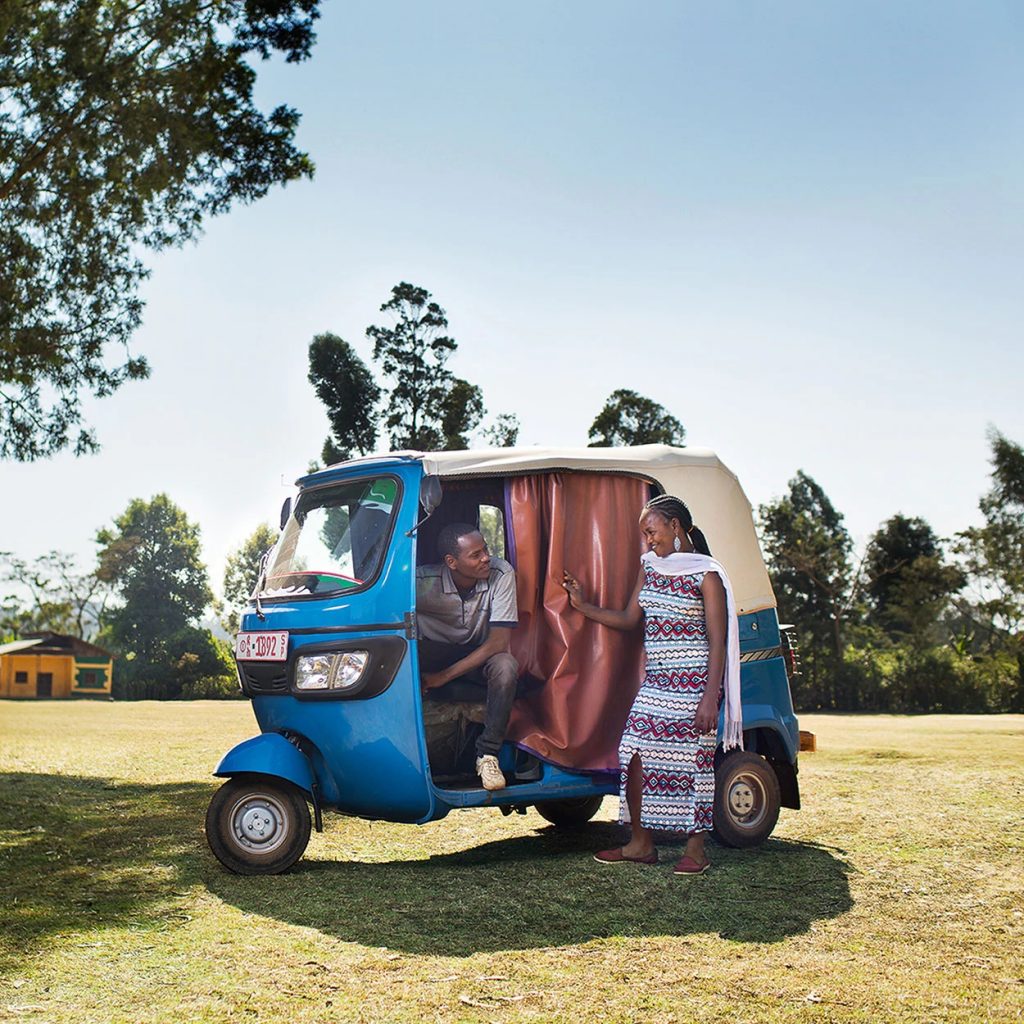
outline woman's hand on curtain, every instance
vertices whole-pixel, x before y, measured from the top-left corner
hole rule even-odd
[[[578,580],[566,571],[563,571],[563,578],[562,585],[568,594],[571,606],[576,609],[582,611],[587,602],[583,600],[581,588]]]
[[[634,592],[624,609],[618,610],[601,607],[583,600],[578,580],[564,569],[562,586],[568,593],[571,605],[591,620],[618,630],[628,631],[636,627],[642,618],[643,613],[639,601],[639,594],[643,584],[643,573],[641,569]]]

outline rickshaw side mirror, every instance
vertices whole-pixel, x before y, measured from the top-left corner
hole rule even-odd
[[[419,527],[430,517],[440,504],[442,499],[442,489],[440,479],[437,475],[427,475],[422,478],[420,485],[419,501],[426,514],[406,533],[407,538],[415,535]]]
[[[435,475],[426,475],[421,479],[419,500],[421,505],[428,516],[434,512],[440,504],[442,499],[442,490],[440,478]]]
[[[284,501],[281,508],[280,517],[280,529],[283,530],[291,514],[292,498],[288,497]]]

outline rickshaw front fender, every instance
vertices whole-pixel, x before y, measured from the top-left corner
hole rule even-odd
[[[242,774],[258,774],[280,778],[292,783],[310,795],[314,793],[314,774],[312,766],[306,755],[279,733],[269,732],[247,739],[234,747],[223,757],[213,774],[219,777],[230,777]]]

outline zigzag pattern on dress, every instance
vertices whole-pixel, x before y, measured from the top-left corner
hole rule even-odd
[[[713,825],[713,804],[707,800],[669,798],[663,801],[652,799],[650,809],[643,807],[643,826],[661,831],[679,831],[678,824],[680,810],[690,824],[688,831],[710,831]]]
[[[694,817],[695,831],[710,831],[713,827],[713,805],[711,802],[697,803],[694,809]]]
[[[635,735],[641,738],[665,739],[663,738],[694,739],[699,735],[692,723],[684,720],[673,720],[640,714],[630,714],[627,720],[627,728]]]
[[[706,670],[707,658],[700,660],[688,657],[684,658],[667,656],[661,656],[653,653],[648,655],[646,664],[647,676],[653,677],[652,682],[663,676],[673,669],[689,672],[701,672],[706,678]]]
[[[662,769],[649,770],[645,767],[643,774],[643,785],[644,791],[659,795],[685,793],[690,792],[694,787],[693,775],[668,772]]]
[[[714,751],[709,751],[703,747],[697,751],[694,761],[696,770],[701,773],[713,773],[714,769]]]
[[[707,679],[706,671],[697,669],[690,671],[653,671],[648,670],[645,682],[650,686],[670,691],[697,691],[702,693],[706,687]]]
[[[698,577],[702,580],[704,574],[700,573],[687,575],[671,576],[662,576],[652,572],[654,579],[652,585],[654,589],[662,592],[666,591],[679,595],[702,599]]]
[[[620,766],[627,766],[634,753],[640,753],[644,764],[656,764],[668,767],[680,766],[691,772],[695,771],[696,757],[693,750],[679,751],[679,742],[674,740],[667,743],[648,742],[642,751],[633,737],[624,737],[619,749]]]
[[[707,683],[709,649],[701,590],[702,573],[678,577],[663,577],[646,564],[639,601],[646,615],[645,630],[646,677],[630,711],[619,749],[620,781],[620,820],[628,820],[625,792],[629,763],[637,753],[643,767],[641,824],[651,828],[688,833],[710,829],[714,788],[714,754],[717,743],[715,734],[700,735],[692,724]]]
[[[689,639],[699,636],[706,636],[706,628],[705,623],[664,620],[666,619],[648,620],[645,630],[645,636],[646,640],[675,639],[684,638]]]
[[[642,699],[638,698],[634,703],[634,710],[647,710],[652,713],[669,715],[674,717],[685,716],[691,718],[695,715],[696,710],[703,695],[703,690],[668,690],[653,686],[642,691]]]
[[[686,575],[664,576],[656,572],[649,564],[644,563],[646,584],[651,591],[654,599],[677,600],[684,604],[688,604],[694,599],[702,601],[702,595],[700,587],[704,574],[700,572]]]
[[[656,642],[645,645],[647,664],[663,671],[675,668],[679,670],[694,670],[701,667],[706,667],[708,657],[709,647],[707,640],[686,642],[673,640],[665,642]]]

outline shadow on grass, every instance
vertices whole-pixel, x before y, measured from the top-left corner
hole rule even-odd
[[[609,936],[675,936],[711,932],[736,941],[773,942],[806,931],[815,920],[837,916],[851,907],[845,862],[833,851],[810,844],[774,839],[754,851],[709,846],[715,869],[700,879],[676,878],[669,869],[681,851],[679,845],[663,844],[659,867],[597,865],[591,851],[620,843],[623,831],[609,823],[596,823],[572,832],[544,826],[532,834],[482,844],[470,850],[423,859],[358,862],[303,860],[287,875],[246,879],[223,871],[206,848],[201,823],[213,788],[197,783],[151,785],[113,783],[105,779],[9,773],[0,779],[0,871],[8,897],[0,925],[0,967],[13,970],[23,953],[109,925],[156,932],[181,926],[184,891],[202,883],[225,903],[252,914],[321,931],[347,941],[419,954],[467,956],[478,952],[569,945]],[[328,828],[345,827],[335,818]]]
[[[79,935],[112,926],[158,931],[178,927],[184,919],[179,907],[183,888],[200,882],[202,823],[211,788],[195,783],[160,785],[133,784],[99,778],[10,772],[0,774],[0,877],[5,895],[0,921],[0,970],[15,970],[23,957],[55,940],[77,940]]]
[[[621,844],[624,831],[610,823],[595,823],[571,832],[544,826],[534,834],[485,843],[470,850],[418,860],[358,863],[304,861],[282,878],[238,880],[222,875],[206,876],[211,891],[243,910],[330,933],[344,940],[420,954],[463,956],[489,951],[570,945],[611,936],[675,936],[712,932],[734,941],[773,942],[807,931],[814,920],[837,916],[852,907],[845,863],[830,851],[810,844],[771,839],[757,850],[740,851],[709,845],[714,870],[701,878],[674,877],[670,867],[681,854],[681,845],[660,845],[660,866],[600,865],[592,860],[593,850]]]

